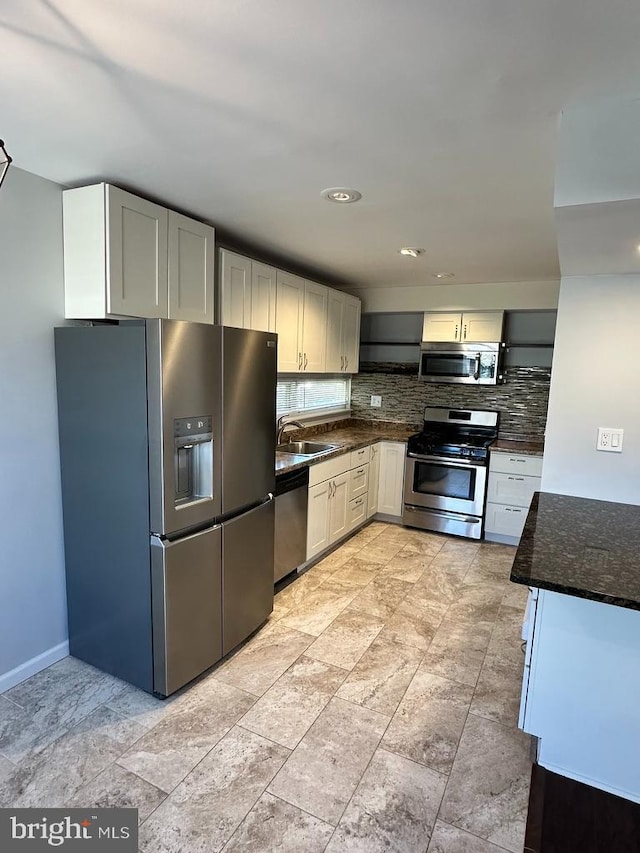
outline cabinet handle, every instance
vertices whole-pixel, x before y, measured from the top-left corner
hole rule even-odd
[[[341,371],[344,370],[344,355],[341,355]]]
[[[509,512],[520,513],[523,511],[520,509],[514,509],[507,507],[505,507],[505,511]]]
[[[345,372],[348,368],[348,358],[349,357],[345,356]]]
[[[356,472],[357,475],[363,474],[364,473],[364,469],[362,468],[363,469],[358,469]]]
[[[524,477],[520,477],[508,476],[507,480],[519,481],[524,482]]]
[[[457,323],[455,327],[455,334],[454,336],[457,340],[458,336],[458,331],[459,327]]]
[[[304,353],[304,369],[306,370],[308,363],[308,361],[306,353]]]
[[[298,353],[298,370],[301,370],[302,368],[302,353]]]
[[[467,334],[467,325],[466,323],[464,324],[463,339],[466,340]]]
[[[362,504],[363,500],[361,499],[354,501],[354,506],[358,506]]]
[[[330,484],[330,494],[329,496],[330,498],[334,496],[335,494],[336,487],[334,482],[332,481]]]
[[[526,464],[526,459],[520,458],[510,458],[509,460],[510,462],[514,462]]]

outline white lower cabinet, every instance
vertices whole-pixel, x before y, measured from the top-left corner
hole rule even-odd
[[[378,444],[380,454],[377,512],[387,515],[400,517],[402,514],[404,474],[406,447],[404,442],[395,442],[383,441]]]
[[[380,443],[376,443],[370,447],[369,478],[369,483],[367,497],[367,518],[371,517],[377,512],[378,504],[379,473],[380,471]]]
[[[331,481],[327,480],[314,486],[309,486],[308,497],[307,536],[307,560],[325,550],[329,547],[329,500],[332,489]]]
[[[371,447],[367,446],[327,461],[311,466],[309,473],[309,490],[307,532],[307,561],[320,554],[366,521],[368,516],[369,462]]]
[[[331,545],[349,532],[348,494],[349,486],[349,472],[346,472],[332,479],[332,486],[333,490],[329,502],[329,540]]]
[[[534,492],[540,490],[541,483],[542,457],[515,454],[499,451],[491,451],[490,459],[485,518],[485,539],[513,544],[518,544]]]

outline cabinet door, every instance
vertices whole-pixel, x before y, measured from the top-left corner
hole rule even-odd
[[[344,370],[349,373],[357,373],[359,366],[360,330],[361,304],[359,299],[345,295],[345,300],[343,326],[343,350],[345,361]]]
[[[329,547],[329,512],[330,494],[332,490],[331,481],[327,480],[309,488],[308,493],[307,538],[307,548],[306,556],[309,560]]]
[[[377,512],[378,502],[379,477],[380,465],[380,444],[374,444],[371,449],[369,468],[369,481],[367,507],[367,517],[371,517]]]
[[[222,325],[249,329],[251,308],[252,263],[251,259],[221,248],[219,256],[220,282],[220,311],[219,320]]]
[[[251,293],[250,328],[259,331],[276,332],[276,272],[275,268],[253,261],[251,275]]]
[[[215,235],[212,227],[172,211],[168,211],[168,276],[169,302],[168,317],[174,319],[213,324],[214,318],[213,272]]]
[[[432,342],[452,342],[461,340],[461,313],[425,313],[423,323],[422,340]]]
[[[332,373],[344,372],[344,367],[345,356],[343,346],[343,323],[345,303],[345,294],[337,290],[329,289],[327,303],[327,325],[326,348],[326,371]]]
[[[288,372],[293,373],[302,371],[302,337],[305,289],[305,282],[300,277],[277,270],[276,330],[278,337],[278,372]]]
[[[485,533],[494,533],[499,535],[519,538],[521,536],[528,512],[528,507],[513,505],[509,506],[490,502],[487,502],[485,516]]]
[[[465,312],[462,316],[462,341],[475,342],[488,342],[501,341],[502,337],[503,319],[503,312]]]
[[[168,318],[167,231],[168,227],[168,212],[165,208],[109,185],[106,187],[107,221],[107,314],[151,318]]]
[[[311,373],[317,373],[324,372],[326,368],[326,341],[327,301],[328,287],[307,281],[305,285],[303,323],[302,347],[303,357],[303,371]]]
[[[487,500],[497,503],[506,504],[524,507],[529,507],[534,492],[540,489],[541,481],[540,477],[534,477],[490,471],[488,481]]]
[[[329,542],[332,544],[344,536],[349,531],[349,506],[348,495],[349,475],[347,473],[337,476],[331,481],[333,486],[331,497],[329,503]]]
[[[348,528],[350,532],[362,524],[363,524],[367,517],[367,502],[366,495],[363,495],[349,502],[348,513]]]
[[[404,469],[405,455],[405,444],[396,442],[380,442],[380,462],[378,500],[378,512],[399,517],[402,514]]]

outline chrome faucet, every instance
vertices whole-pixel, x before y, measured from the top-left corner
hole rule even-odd
[[[277,421],[276,426],[277,433],[276,434],[276,444],[279,445],[282,443],[282,439],[286,428],[292,426],[303,429],[305,425],[297,421],[293,420],[284,422],[286,416],[282,415]]]

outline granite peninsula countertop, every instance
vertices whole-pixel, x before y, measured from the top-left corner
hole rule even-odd
[[[349,421],[347,425],[324,431],[304,430],[286,431],[286,440],[313,440],[336,445],[335,449],[316,456],[306,456],[276,452],[275,470],[277,475],[316,464],[379,441],[395,441],[404,442],[413,434],[419,431],[420,427],[398,423],[384,422],[377,423],[364,421],[359,424]]]
[[[511,581],[518,583],[640,611],[640,506],[540,492],[535,492],[511,572]]]

